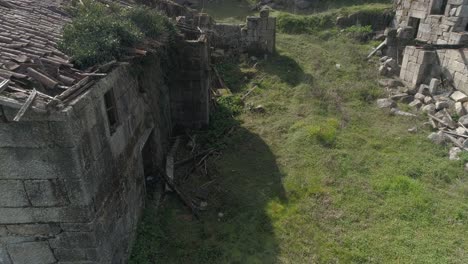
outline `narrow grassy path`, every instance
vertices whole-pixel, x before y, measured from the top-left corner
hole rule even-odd
[[[429,130],[421,126],[416,134],[409,134],[406,129],[423,123],[424,119],[413,119],[391,116],[375,107],[375,99],[384,94],[378,86],[375,65],[363,60],[370,47],[354,43],[343,37],[332,36],[328,40],[312,36],[279,34],[278,39],[278,54],[261,63],[254,69],[245,64],[232,66],[227,81],[241,94],[255,82],[261,82],[260,88],[247,100],[250,105],[263,105],[267,112],[262,114],[244,111],[238,118],[242,125],[226,140],[227,146],[221,159],[217,161],[217,183],[209,200],[210,210],[198,221],[189,218],[187,210],[173,197],[166,201],[158,217],[148,212],[131,263],[464,263],[468,260],[468,210],[467,206],[468,186],[462,162],[448,161],[446,148],[434,145],[426,139]]]

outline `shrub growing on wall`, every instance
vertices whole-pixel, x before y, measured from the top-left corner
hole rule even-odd
[[[125,9],[117,5],[106,6],[100,3],[92,1],[84,1],[83,4],[79,3],[70,8],[70,10],[74,17],[71,23],[65,26],[63,32],[63,38],[59,46],[62,51],[72,57],[77,66],[83,68],[106,62],[121,57],[127,47],[134,47],[146,38],[156,39],[164,35],[172,36],[176,32],[175,27],[168,18],[156,11],[148,8],[138,7],[130,9]]]
[[[168,18],[157,11],[144,7],[138,7],[130,9],[126,12],[126,17],[127,17],[139,28],[140,28],[146,37],[155,39],[162,36],[167,34],[170,37],[176,33],[176,29],[174,25]]]

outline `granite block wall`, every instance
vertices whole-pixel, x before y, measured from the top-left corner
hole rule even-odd
[[[400,27],[411,26],[417,29],[416,39],[427,44],[452,45],[468,44],[468,0],[398,0],[396,2],[397,6],[396,19],[397,23]],[[412,87],[416,87],[421,84],[428,84],[431,78],[445,79],[455,88],[463,91],[468,92],[467,82],[468,78],[467,61],[468,50],[464,48],[441,48],[429,50],[425,50],[421,47],[411,46],[405,48],[401,69],[400,78]]]
[[[209,44],[204,36],[197,40],[186,41],[179,46],[180,54],[180,68],[176,77],[172,82],[170,91],[171,101],[172,118],[174,125],[179,128],[193,128],[197,129],[206,127],[209,123],[210,87],[210,71],[211,73],[210,65]]]
[[[269,11],[265,9],[260,12],[260,17],[247,17],[245,25],[215,24],[214,27],[217,37],[214,42],[214,46],[217,48],[236,50],[239,52],[263,53],[274,53],[276,44],[276,18],[269,17]]]
[[[0,264],[91,263],[124,263],[135,235],[136,226],[144,205],[145,189],[143,159],[151,159],[155,167],[163,167],[163,162],[172,128],[169,89],[164,83],[158,59],[153,57],[143,67],[144,71],[135,74],[135,66],[120,66],[73,102],[61,113],[55,116],[36,116],[32,112],[19,123],[0,123],[0,242]],[[110,128],[103,95],[110,91],[113,93],[118,120],[115,130]],[[142,157],[142,148],[149,143],[153,152],[150,157]],[[14,116],[14,111],[7,110],[7,116]]]

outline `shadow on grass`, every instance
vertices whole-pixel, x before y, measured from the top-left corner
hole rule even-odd
[[[277,53],[273,55],[267,60],[263,62],[260,66],[262,71],[269,75],[273,75],[278,77],[284,82],[290,85],[295,86],[301,83],[301,82],[305,82],[309,84],[313,84],[313,76],[304,72],[300,65],[293,59],[287,56],[281,55]]]
[[[229,114],[229,110],[220,105],[217,112],[221,114],[214,119],[209,132],[215,129],[225,131],[227,127],[234,125],[236,129],[226,138],[221,139],[224,143],[219,145],[222,149],[223,154],[220,158],[210,162],[209,169],[212,182],[209,186],[206,200],[208,204],[207,210],[202,213],[199,220],[195,219],[190,212],[174,194],[168,194],[157,212],[153,206],[148,206],[138,230],[138,237],[133,249],[130,264],[175,263],[205,264],[210,263],[277,263],[278,246],[268,212],[269,204],[274,201],[285,202],[286,198],[285,191],[282,184],[282,175],[276,163],[276,157],[262,138],[246,129],[239,126],[238,122]],[[193,186],[194,191],[201,186]],[[207,133],[211,138],[215,135]],[[155,202],[149,201],[149,205]]]

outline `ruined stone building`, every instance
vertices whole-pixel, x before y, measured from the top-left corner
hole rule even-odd
[[[395,25],[400,31],[404,31],[409,28],[412,29],[411,37],[416,40],[416,44],[411,44],[404,49],[402,56],[400,77],[409,87],[416,87],[422,84],[429,84],[431,82],[441,81],[454,88],[468,93],[468,78],[467,59],[468,51],[464,45],[468,44],[468,1],[464,0],[396,0],[396,12]]]
[[[75,69],[69,58],[57,49],[63,26],[71,20],[64,10],[62,0],[0,0],[0,264],[96,263],[125,263],[145,201],[145,176],[156,174],[163,169],[173,127],[203,128],[209,123],[210,85],[210,48],[208,39],[201,30],[182,40],[176,46],[180,55],[175,79],[168,80],[164,72],[165,65],[157,55],[136,50],[128,52],[131,57],[125,62],[111,62],[84,71]]]

